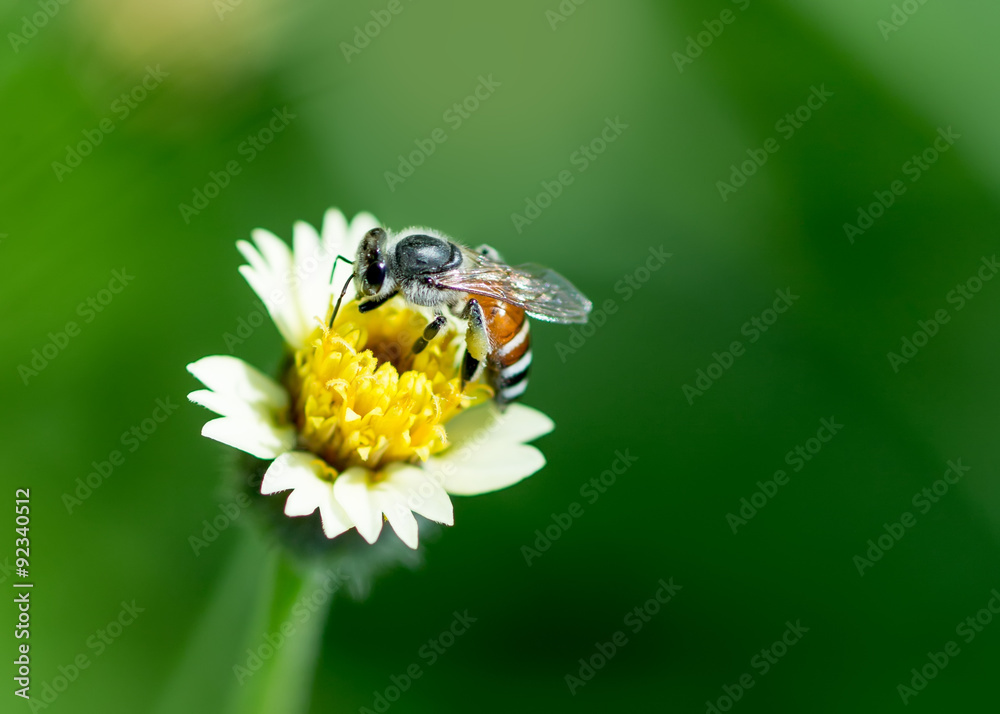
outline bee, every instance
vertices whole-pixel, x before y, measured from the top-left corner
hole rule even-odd
[[[485,244],[473,250],[430,228],[413,228],[394,233],[379,227],[365,233],[353,262],[353,270],[335,306],[330,326],[352,281],[357,289],[358,310],[363,313],[376,309],[398,294],[411,304],[434,309],[435,314],[411,349],[415,354],[423,351],[446,324],[445,310],[467,323],[466,347],[461,370],[462,385],[479,379],[485,371],[497,403],[502,408],[525,393],[532,356],[528,317],[559,323],[585,323],[593,304],[565,278],[551,270],[531,263],[512,267],[504,262],[496,251]]]

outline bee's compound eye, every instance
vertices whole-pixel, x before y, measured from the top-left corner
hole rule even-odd
[[[384,281],[386,272],[384,262],[372,262],[367,268],[365,274],[365,279],[368,284],[376,289],[380,288]]]

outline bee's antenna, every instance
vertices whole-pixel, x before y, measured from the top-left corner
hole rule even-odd
[[[342,301],[353,279],[353,273],[347,280],[336,303],[329,322],[329,329],[333,328],[334,321]]]
[[[334,319],[339,309],[339,307],[348,287],[353,279],[353,274],[349,278],[342,291],[329,322],[329,328],[332,329]],[[337,255],[331,268],[330,283],[332,283],[338,261],[343,261],[353,266],[354,262],[340,255]]]
[[[338,261],[343,261],[349,264],[353,265],[354,261],[352,261],[341,255],[336,255],[335,259],[331,269],[330,282],[332,283],[335,271]]]

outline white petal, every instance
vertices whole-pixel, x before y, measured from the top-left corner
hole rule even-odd
[[[504,443],[487,443],[477,448],[454,451],[450,449],[441,456],[428,460],[425,466],[431,478],[440,483],[447,492],[456,495],[475,495],[503,489],[517,483],[541,469],[545,464],[545,458],[538,449],[527,445]]]
[[[277,279],[283,280],[288,290],[292,291],[294,275],[293,268],[293,256],[289,245],[268,230],[258,228],[251,232],[252,239],[268,266],[273,276]]]
[[[326,211],[322,226],[322,240],[323,250],[332,251],[336,254],[344,254],[338,252],[351,248],[347,245],[348,233],[348,224],[342,212],[332,208]],[[353,252],[345,257],[353,260]]]
[[[452,445],[441,455],[428,460],[424,467],[427,476],[449,493],[459,495],[475,495],[505,488],[516,483],[539,470],[545,463],[544,456],[536,448],[522,444],[553,430],[553,422],[541,412],[519,404],[513,404],[502,414],[492,405],[472,409],[457,416],[448,426],[448,435]]]
[[[229,356],[216,355],[203,358],[186,366],[188,371],[212,391],[253,404],[265,405],[274,409],[284,408],[288,405],[289,399],[286,390],[277,382],[242,360]]]
[[[323,500],[332,499],[332,483],[328,483],[329,488],[324,488],[324,483],[317,479],[311,484],[299,486],[288,495],[284,509],[285,514],[291,517],[304,516],[310,515],[318,508]]]
[[[232,417],[223,417],[207,422],[202,429],[202,435],[238,449],[262,459],[272,459],[294,447],[296,440],[294,427],[276,427],[264,420]]]
[[[324,533],[327,538],[332,539],[355,526],[348,515],[344,510],[336,501],[332,494],[332,486],[328,499],[321,502],[320,507],[321,521]]]
[[[310,515],[318,508],[320,512],[322,527],[327,538],[332,538],[351,528],[353,524],[347,514],[334,500],[332,485],[329,481],[320,478],[315,455],[307,452],[290,452],[280,455],[269,467],[261,484],[261,493],[268,495],[290,489],[294,489],[286,501],[284,511],[286,515],[294,517]]]
[[[214,392],[206,389],[202,389],[191,392],[187,395],[191,402],[207,408],[221,416],[247,416],[256,414],[256,407],[242,399],[233,397],[228,394]]]
[[[493,443],[525,443],[550,432],[554,427],[552,420],[539,411],[520,404],[511,404],[503,414],[491,404],[464,411],[447,424],[448,438],[452,445],[448,453],[465,449],[476,449],[483,445]]]
[[[304,221],[296,221],[293,225],[293,254],[296,265],[296,269],[301,269],[305,262],[310,257],[314,257],[319,252],[320,244],[320,239],[315,229],[309,224]]]
[[[330,271],[332,260],[328,260],[321,250],[320,239],[314,228],[305,222],[299,221],[294,224],[293,245],[299,307],[308,324],[315,325],[315,319],[323,319],[329,306],[330,298]]]
[[[196,390],[188,395],[190,400],[202,405],[224,417],[206,422],[202,430],[203,435],[264,459],[273,458],[294,446],[296,438],[294,427],[277,425],[276,415],[287,407],[289,400],[287,393],[281,385],[241,360],[228,356],[210,356],[188,365],[188,370],[211,390]]]
[[[431,520],[450,526],[454,524],[453,507],[446,491],[421,468],[407,464],[397,463],[387,467],[385,481],[378,485],[385,488],[391,488],[398,496],[399,500],[408,510],[418,513]]]
[[[393,464],[387,468],[382,480],[375,482],[369,481],[371,473],[361,468],[349,469],[340,475],[333,484],[333,491],[336,502],[340,504],[363,537],[370,543],[374,543],[381,533],[384,515],[401,540],[414,550],[418,544],[419,527],[412,511],[418,512],[427,517],[450,525],[453,521],[451,502],[446,493],[417,467],[404,464]]]
[[[205,389],[190,392],[187,396],[191,402],[207,408],[221,416],[247,420],[263,421],[277,428],[275,415],[284,408],[274,406],[266,402],[251,402],[241,397],[225,393],[215,392]]]
[[[383,480],[370,486],[375,504],[385,516],[401,540],[411,548],[416,549],[418,545],[419,526],[412,512],[417,512],[426,517],[449,525],[453,525],[453,511],[450,499],[441,487],[431,479],[419,467],[396,463],[386,468]]]
[[[325,277],[329,285],[341,287],[353,268],[346,260],[353,261],[356,253],[356,246],[349,241],[349,226],[343,214],[338,209],[330,209],[325,213],[322,229],[322,252],[328,259],[329,268],[332,269],[334,260],[339,256],[347,259],[338,263],[336,275],[330,275],[330,269]]]
[[[307,338],[303,333],[297,302],[284,291],[288,289],[279,287],[272,278],[270,273],[262,273],[254,271],[250,266],[244,265],[237,269],[265,305],[272,320],[287,344],[299,347]]]
[[[358,531],[367,542],[375,543],[382,529],[382,513],[369,487],[367,470],[359,467],[354,467],[342,472],[334,482],[333,487],[334,498],[353,522]]]
[[[411,511],[400,501],[390,496],[388,491],[376,491],[376,502],[380,504],[380,508],[384,513],[392,528],[403,542],[412,549],[416,549],[418,545],[419,526]]]
[[[319,481],[312,462],[318,458],[309,452],[297,451],[289,451],[275,459],[269,466],[263,477],[261,485],[261,494],[270,495],[302,486],[307,485],[312,481]]]
[[[268,265],[253,244],[245,240],[237,240],[236,245],[238,250],[248,262],[251,269],[255,272],[263,275],[270,273]]]
[[[237,247],[247,260],[250,265],[240,266],[240,272],[267,307],[268,311],[286,342],[295,347],[302,346],[311,334],[315,325],[303,317],[299,297],[293,254],[289,246],[272,233],[263,229],[255,229],[252,233],[254,246],[242,240],[237,242]]]

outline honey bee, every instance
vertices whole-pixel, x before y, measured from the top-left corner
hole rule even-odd
[[[531,356],[528,316],[555,323],[585,323],[593,304],[565,278],[549,269],[533,264],[508,266],[493,248],[484,245],[472,250],[429,228],[411,228],[397,233],[374,227],[363,237],[353,263],[354,268],[335,306],[330,326],[352,281],[356,286],[359,312],[371,312],[399,293],[410,304],[432,308],[435,314],[411,349],[419,354],[446,324],[445,309],[467,323],[466,348],[461,371],[462,384],[480,379],[484,371],[501,408],[525,393]]]

